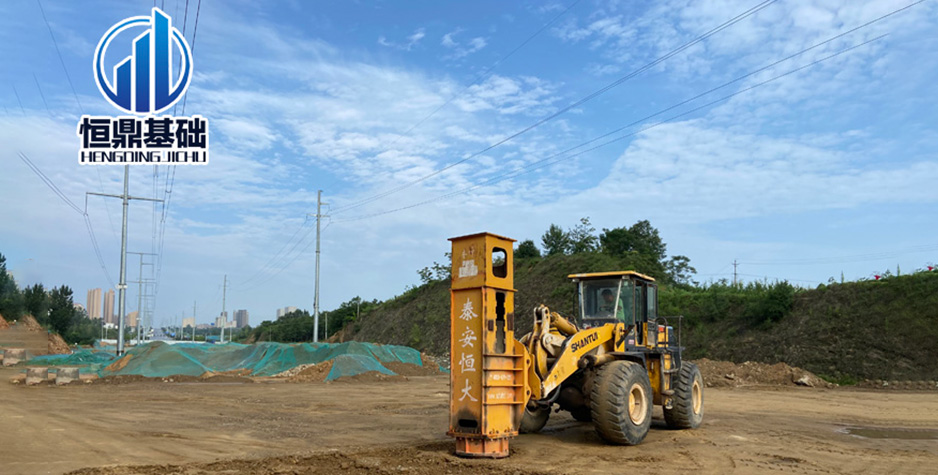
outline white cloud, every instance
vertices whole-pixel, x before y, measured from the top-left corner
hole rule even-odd
[[[485,38],[481,37],[473,37],[463,44],[454,38],[465,30],[458,28],[444,35],[441,40],[441,45],[453,51],[451,54],[445,56],[446,59],[459,59],[464,58],[483,49],[487,46],[487,42]]]
[[[930,161],[870,166],[858,165],[867,159],[845,151],[839,146],[854,140],[853,134],[817,141],[815,146],[798,137],[784,138],[735,132],[731,129],[709,126],[701,121],[660,125],[641,134],[615,162],[608,177],[594,188],[583,192],[581,198],[621,201],[642,200],[647,213],[669,220],[699,222],[746,217],[796,213],[823,209],[852,208],[885,203],[938,203],[938,189],[932,185],[938,180],[938,163]]]
[[[406,37],[407,41],[399,43],[388,41],[384,36],[380,36],[377,41],[380,45],[394,48],[402,50],[409,51],[419,43],[426,35],[424,28],[418,28],[414,33]]]

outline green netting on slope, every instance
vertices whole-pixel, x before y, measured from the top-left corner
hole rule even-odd
[[[97,372],[102,368],[112,363],[115,357],[113,354],[101,351],[95,351],[87,349],[79,349],[70,354],[56,355],[43,355],[32,358],[28,361],[28,365],[59,366],[73,366],[85,368],[86,371]]]
[[[173,375],[199,376],[211,370],[199,361],[198,357],[203,356],[198,348],[182,348],[187,345],[171,345],[161,342],[155,342],[144,345],[136,346],[126,352],[125,358],[130,357],[123,368],[111,371],[103,370],[98,374],[103,376],[110,375],[140,375],[148,377],[165,377]]]
[[[325,381],[331,381],[343,377],[356,375],[372,371],[377,371],[384,374],[391,375],[397,374],[382,365],[375,358],[359,354],[347,354],[336,356],[332,361],[332,367]]]
[[[303,364],[316,364],[343,356],[356,356],[336,371],[337,377],[354,375],[367,371],[377,371],[391,373],[379,362],[403,362],[419,365],[423,363],[419,351],[409,347],[353,342],[335,344],[323,343],[286,344],[267,342],[250,345],[235,344],[213,345],[186,343],[169,345],[160,341],[132,348],[126,353],[131,356],[125,367],[111,371],[101,370],[100,376],[129,374],[150,377],[163,377],[176,374],[198,376],[208,371],[221,372],[236,370],[245,370],[256,376],[271,376]]]

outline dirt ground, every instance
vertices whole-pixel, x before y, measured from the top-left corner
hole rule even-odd
[[[447,376],[412,376],[395,380],[293,383],[265,381],[260,383],[139,381],[116,384],[26,387],[6,383],[16,370],[0,368],[0,473],[164,474],[383,473],[440,474],[629,473],[934,473],[938,463],[938,398],[933,391],[883,391],[797,387],[706,388],[705,422],[699,430],[675,431],[664,429],[660,416],[640,447],[619,447],[603,444],[590,424],[578,423],[565,414],[554,414],[543,433],[513,438],[511,458],[500,460],[464,460],[452,455],[453,441],[446,437],[448,385]]]

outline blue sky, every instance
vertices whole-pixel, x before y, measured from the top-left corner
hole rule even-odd
[[[322,242],[322,309],[328,309],[356,296],[385,299],[418,282],[416,270],[442,258],[450,237],[485,230],[535,242],[552,222],[568,228],[587,215],[598,229],[628,225],[645,218],[661,230],[670,254],[689,255],[701,281],[731,277],[734,258],[744,279],[785,278],[809,287],[834,277],[867,278],[888,268],[909,271],[938,261],[936,110],[938,103],[938,9],[930,0],[734,83],[711,94],[623,130],[624,139],[497,182],[487,182],[636,121],[908,5],[911,1],[778,1],[605,92],[484,153],[477,153],[588,96],[752,7],[758,1],[566,2],[300,2],[190,1],[187,20],[184,2],[159,2],[194,47],[195,76],[187,95],[186,113],[206,116],[211,123],[211,163],[206,167],[177,167],[165,227],[156,321],[191,315],[192,301],[199,301],[199,322],[221,311],[221,279],[228,274],[228,309],[247,308],[255,325],[285,305],[312,308],[314,258],[312,224],[317,189],[322,189],[329,214]],[[88,288],[110,286],[98,263],[81,216],[56,197],[17,156],[21,150],[82,208],[86,191],[120,193],[122,168],[78,166],[76,126],[80,114],[117,114],[96,89],[91,67],[95,44],[110,26],[126,17],[148,14],[153,2],[42,2],[49,28],[35,0],[12,0],[0,6],[0,164],[0,250],[20,283],[70,284],[81,303]],[[120,206],[116,200],[90,199],[88,213],[112,280],[118,275]],[[148,252],[157,248],[152,204],[131,204],[129,250]],[[131,194],[163,197],[168,169],[132,168]],[[764,84],[758,84],[821,59],[817,64]],[[136,257],[128,265],[129,280],[136,280]],[[693,109],[735,92],[740,94],[707,107]],[[136,293],[131,289],[128,310],[136,309]],[[825,60],[831,55],[873,39],[870,43]],[[467,161],[415,182],[463,158]],[[473,190],[440,200],[434,198],[469,188]]]

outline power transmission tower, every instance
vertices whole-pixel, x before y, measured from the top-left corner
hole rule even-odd
[[[138,297],[137,322],[137,344],[139,345],[142,340],[141,336],[147,334],[142,329],[144,326],[144,316],[147,310],[143,308],[144,293],[148,293],[149,288],[147,286],[155,282],[153,279],[143,279],[143,266],[153,266],[153,263],[145,263],[143,259],[145,255],[156,256],[157,254],[153,253],[131,252],[127,252],[127,254],[134,254],[139,256],[140,264],[138,276],[138,280],[129,283],[138,283]],[[149,298],[146,303],[149,304]]]
[[[738,264],[736,260],[734,259],[733,265],[734,269],[734,272],[733,285],[735,289],[737,286],[737,268]]]
[[[316,217],[316,248],[315,271],[314,315],[314,330],[313,341],[318,343],[319,304],[320,256],[321,218],[329,216],[322,214],[321,210],[322,204],[328,204],[321,201],[322,190],[318,190],[317,197],[317,211],[315,215],[307,215]],[[326,332],[325,336],[328,336],[328,321],[326,321]]]
[[[193,320],[192,335],[192,339],[193,343],[195,339],[196,323],[197,322],[196,315],[196,311],[197,301],[194,301],[193,308]]]
[[[90,192],[86,192],[86,215],[87,213],[87,195],[91,195],[114,198],[118,198],[122,200],[122,223],[121,246],[120,271],[119,282],[117,286],[119,294],[118,342],[116,355],[121,356],[124,352],[124,323],[126,311],[126,290],[127,286],[126,277],[127,232],[128,222],[128,205],[130,200],[139,200],[155,202],[163,202],[163,200],[143,197],[134,197],[129,195],[129,165],[125,165],[123,189],[123,193],[118,195]]]

